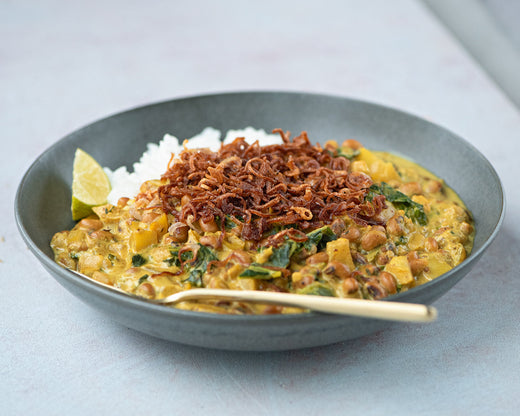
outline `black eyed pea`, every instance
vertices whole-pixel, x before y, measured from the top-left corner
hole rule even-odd
[[[358,291],[359,287],[359,285],[356,279],[352,277],[349,277],[343,281],[342,286],[345,293],[350,294],[354,293],[354,292]]]
[[[331,262],[327,264],[327,265],[323,271],[325,274],[332,275],[342,280],[349,278],[351,274],[351,272],[350,268],[346,265],[340,262],[336,261],[331,261]]]
[[[378,229],[374,228],[365,233],[361,238],[361,246],[364,250],[369,251],[385,243],[387,239],[385,232]]]
[[[328,253],[324,252],[320,252],[315,254],[314,254],[307,258],[306,260],[306,264],[310,265],[314,264],[323,263],[328,263],[329,259]]]

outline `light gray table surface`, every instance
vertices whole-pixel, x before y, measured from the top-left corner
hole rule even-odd
[[[0,413],[4,415],[89,414],[340,415],[435,414],[450,415],[516,414],[520,405],[520,276],[518,272],[520,221],[519,164],[520,113],[422,3],[410,0],[386,1],[184,1],[89,1],[0,1],[0,167],[1,171],[0,228]],[[99,118],[146,103],[195,94],[239,90],[283,90],[327,93],[363,99],[403,109],[434,121],[463,136],[485,154],[498,171],[506,189],[508,212],[502,231],[474,270],[435,304],[440,313],[438,321],[429,325],[402,324],[363,338],[321,348],[273,353],[240,353],[208,350],[169,343],[122,327],[76,300],[45,272],[26,247],[16,229],[13,212],[14,194],[25,170],[40,153],[68,133]]]

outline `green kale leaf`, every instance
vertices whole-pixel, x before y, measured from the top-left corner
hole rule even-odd
[[[313,245],[316,246],[318,251],[322,251],[326,246],[327,243],[337,239],[337,237],[329,226],[325,226],[312,231],[307,234],[308,240],[302,243],[300,247],[309,250],[311,249]]]
[[[360,154],[360,151],[356,149],[352,149],[347,147],[343,147],[338,149],[336,155],[334,156],[339,157],[344,157],[350,160],[354,159],[356,157]]]
[[[186,262],[192,259],[193,257],[193,252],[191,251],[186,251],[182,253],[179,260],[179,253],[180,247],[175,247],[170,249],[170,251],[171,257],[164,260],[162,261],[168,264],[168,266],[172,267],[174,266],[179,267],[181,266],[181,262]]]
[[[278,270],[273,270],[265,268],[257,264],[253,263],[238,276],[241,278],[252,278],[266,280],[281,277],[282,273]]]
[[[298,247],[297,243],[292,240],[288,240],[278,248],[273,248],[273,252],[266,263],[265,261],[264,265],[274,267],[285,268],[289,266],[291,256],[292,256]]]
[[[204,245],[198,244],[199,248],[197,252],[195,260],[186,268],[189,270],[189,277],[184,280],[189,282],[193,285],[197,287],[202,287],[202,276],[206,273],[208,265],[211,261],[219,260],[213,250]]]
[[[138,281],[138,285],[140,285],[146,281],[148,279],[149,275],[148,274],[144,274],[146,275],[141,276]]]
[[[424,206],[413,201],[406,195],[384,182],[381,182],[380,186],[375,184],[370,187],[366,198],[370,201],[377,195],[383,195],[387,200],[393,204],[395,208],[404,210],[406,216],[415,221],[421,225],[426,225],[428,221],[427,217],[424,211]]]
[[[145,258],[139,254],[135,254],[132,258],[132,266],[135,267],[139,267],[143,265],[147,262]]]
[[[314,295],[321,296],[326,296],[333,297],[334,293],[332,289],[319,282],[315,282],[297,291],[298,294]]]

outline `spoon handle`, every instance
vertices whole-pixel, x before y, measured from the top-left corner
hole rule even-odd
[[[231,300],[280,305],[297,307],[321,312],[387,320],[417,322],[430,322],[435,320],[437,316],[437,310],[433,307],[419,304],[385,301],[379,301],[345,298],[341,298],[262,291],[213,289],[192,289],[174,294],[166,298],[153,301],[154,303],[171,304],[189,300],[214,299]]]

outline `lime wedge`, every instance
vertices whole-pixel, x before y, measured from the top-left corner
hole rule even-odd
[[[72,201],[71,208],[73,221],[76,221],[89,215],[92,213],[92,207],[107,203],[107,197],[111,189],[110,181],[103,169],[94,158],[82,150],[78,148],[75,154],[73,169],[72,196]]]

